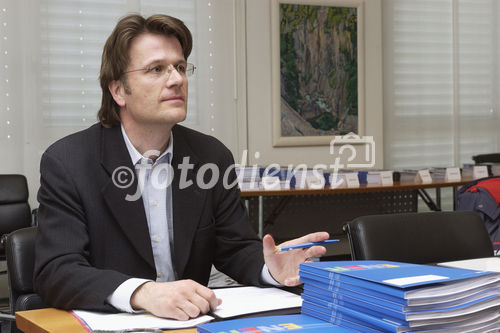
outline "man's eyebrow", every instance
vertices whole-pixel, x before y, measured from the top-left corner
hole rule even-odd
[[[157,65],[162,65],[169,64],[176,65],[183,64],[187,64],[187,61],[183,59],[178,59],[180,60],[170,63],[166,63],[168,62],[163,59],[151,59],[153,60],[149,60],[143,67],[145,67],[145,68]]]

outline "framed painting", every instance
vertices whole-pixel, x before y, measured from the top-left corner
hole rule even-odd
[[[364,54],[363,23],[363,0],[271,0],[272,29],[272,97],[273,147],[296,146],[329,145],[335,136],[352,133],[362,136],[364,127]]]

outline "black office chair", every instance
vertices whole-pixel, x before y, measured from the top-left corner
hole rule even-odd
[[[34,260],[35,250],[35,241],[37,226],[17,230],[7,235],[5,245],[6,251],[10,302],[10,312],[12,316],[17,311],[38,309],[47,307],[39,295],[34,292],[33,283]],[[15,326],[11,324],[11,332],[19,332]]]
[[[351,256],[353,260],[388,260],[421,264],[451,261],[493,256],[493,246],[483,222],[476,213],[469,211],[459,211],[455,212],[436,212],[375,215],[359,217],[343,226],[350,242]]]
[[[22,175],[10,174],[12,175],[0,175],[0,237],[6,235],[15,230],[31,226],[32,222],[32,214],[28,200],[28,187],[26,178]],[[0,260],[5,261],[5,251],[4,242],[0,240]]]
[[[500,163],[500,153],[491,153],[489,154],[481,154],[473,156],[472,158],[475,163],[475,164],[488,163]]]

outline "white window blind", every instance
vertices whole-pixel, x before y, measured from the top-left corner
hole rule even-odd
[[[189,93],[187,118],[183,125],[214,135],[236,153],[239,147],[238,120],[239,101],[235,93],[238,87],[236,55],[237,49],[236,29],[243,28],[236,20],[237,8],[242,9],[242,1],[238,0],[44,0],[34,1],[3,0],[0,5],[0,69],[0,140],[2,152],[9,156],[8,162],[0,166],[0,173],[21,173],[27,175],[30,188],[30,203],[36,208],[36,194],[39,182],[39,162],[41,154],[53,142],[69,134],[86,128],[97,121],[97,114],[101,101],[101,91],[98,79],[103,45],[120,17],[133,12],[147,16],[158,13],[162,13],[177,17],[184,21],[193,34],[193,50],[188,60],[196,65],[195,75],[189,78]],[[245,46],[243,41],[238,47]]]
[[[99,108],[101,97],[100,87],[98,81],[100,58],[105,39],[112,29],[114,24],[121,15],[127,11],[127,0],[103,1],[79,1],[43,0],[40,6],[40,35],[41,45],[40,71],[43,118],[43,126],[48,127],[78,127],[85,128],[96,121],[96,112]]]
[[[498,95],[498,6],[496,0],[384,0],[384,137],[386,166],[392,168],[423,168],[435,166],[460,166],[464,163],[471,163],[473,155],[500,151]]]
[[[98,81],[101,54],[104,43],[120,17],[130,12],[137,12],[147,16],[157,13],[165,13],[182,19],[192,32],[194,37],[194,49],[189,61],[196,63],[196,13],[194,1],[137,1],[117,0],[93,1],[43,0],[40,7],[41,71],[43,118],[43,124],[47,127],[64,127],[72,130],[76,127],[85,128],[96,121],[96,115],[101,99],[101,91]],[[195,77],[190,82],[190,94],[187,123],[197,126],[196,85],[192,81],[197,81]]]
[[[183,125],[217,136],[235,151],[237,147],[236,118],[236,99],[228,91],[232,92],[236,84],[236,65],[234,59],[236,42],[233,36],[236,28],[235,13],[236,1],[220,0],[98,0],[40,0],[40,64],[41,102],[43,114],[42,123],[53,139],[86,127],[95,122],[101,99],[101,92],[98,81],[101,51],[104,44],[119,18],[130,12],[136,12],[146,16],[158,13],[163,13],[182,19],[193,35],[193,49],[189,59],[197,68],[194,76],[189,78],[189,93],[187,118]]]
[[[500,110],[498,100],[499,80],[498,66],[500,62],[498,50],[499,45],[498,0],[461,0],[457,2],[458,66],[458,104],[459,110],[458,114],[459,120],[457,135],[459,149],[457,153],[457,159],[460,164],[472,162],[471,156],[483,153],[489,153],[500,152],[500,145],[499,120]]]
[[[0,145],[3,158],[1,165],[4,173],[18,173],[19,163],[23,158],[23,153],[18,148],[23,145],[24,140],[22,98],[22,87],[20,77],[22,70],[22,62],[19,56],[21,49],[21,45],[16,38],[16,33],[20,27],[16,13],[19,11],[18,2],[8,3],[0,2]]]

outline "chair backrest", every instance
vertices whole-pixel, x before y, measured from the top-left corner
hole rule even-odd
[[[29,227],[14,231],[7,236],[6,241],[6,251],[9,287],[10,299],[10,309],[12,314],[17,311],[37,309],[46,307],[39,295],[34,292],[33,283],[34,262],[35,248],[35,240],[37,227]]]
[[[25,176],[12,174],[14,175],[0,175],[0,236],[21,228],[30,227],[32,219],[30,207],[28,201],[28,188]],[[5,250],[2,243],[0,246],[0,256],[5,256]]]
[[[492,153],[488,154],[482,154],[473,156],[472,158],[476,164],[485,163],[500,163],[500,153]]]
[[[375,215],[359,217],[344,225],[344,230],[347,234],[350,242],[352,260],[387,260],[414,263],[433,263],[493,256],[493,247],[487,231],[482,220],[476,213],[469,211],[461,211],[459,212],[436,212]]]

